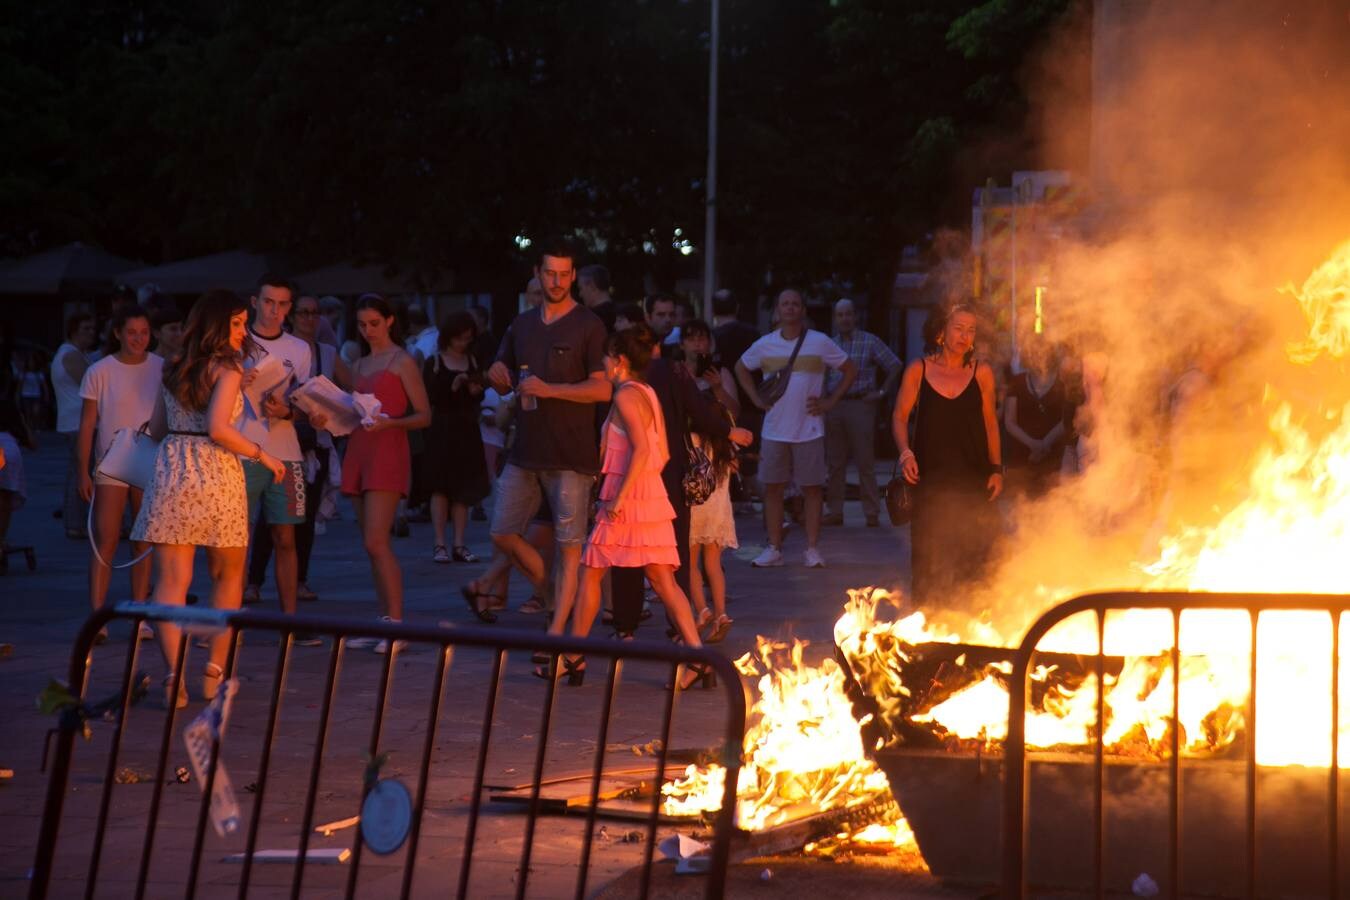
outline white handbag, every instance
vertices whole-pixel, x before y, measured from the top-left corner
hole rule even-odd
[[[137,429],[123,428],[116,431],[110,446],[98,464],[97,471],[100,475],[120,481],[131,487],[145,490],[153,480],[155,465],[159,444],[148,432],[149,422]]]

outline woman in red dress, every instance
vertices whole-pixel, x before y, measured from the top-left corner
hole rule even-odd
[[[371,565],[383,621],[401,621],[403,594],[401,570],[390,543],[390,533],[400,499],[406,496],[410,488],[411,458],[407,431],[424,428],[430,423],[430,410],[423,380],[415,360],[400,345],[394,312],[383,296],[368,294],[359,299],[356,311],[357,327],[367,352],[355,362],[349,373],[337,371],[344,388],[373,395],[381,402],[381,415],[372,426],[352,432],[342,464],[342,493],[351,497]],[[377,653],[389,649],[386,641],[373,642]],[[359,638],[348,641],[348,646],[362,646],[367,642]]]

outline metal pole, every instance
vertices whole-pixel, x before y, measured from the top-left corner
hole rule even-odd
[[[716,220],[717,164],[718,84],[720,0],[711,0],[711,26],[709,64],[708,137],[705,207],[704,264],[704,279],[703,302],[705,321],[711,322],[713,317],[712,305],[716,274]]]

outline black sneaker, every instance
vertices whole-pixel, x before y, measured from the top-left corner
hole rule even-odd
[[[323,639],[319,636],[311,633],[301,632],[297,632],[293,634],[292,642],[295,646],[323,646]]]

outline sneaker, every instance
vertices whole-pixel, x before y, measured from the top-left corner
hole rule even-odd
[[[382,640],[377,638],[368,636],[360,636],[347,639],[346,646],[352,649],[369,649],[375,647]],[[386,616],[381,616],[379,621],[384,622],[389,622],[393,620]]]
[[[242,603],[245,605],[257,604],[261,602],[260,587],[259,585],[250,584],[245,587],[242,598]]]
[[[784,565],[783,557],[780,550],[770,545],[765,548],[751,563],[752,567],[762,568],[767,567],[780,567]]]
[[[843,514],[838,513],[828,514],[822,517],[821,524],[825,526],[842,526],[844,522]]]
[[[306,632],[294,632],[292,638],[292,643],[297,646],[323,646],[323,641],[320,636]]]
[[[806,549],[803,560],[805,567],[810,568],[823,568],[826,564],[820,552],[815,547]]]
[[[380,639],[373,645],[374,652],[378,654],[385,654],[389,652],[389,643],[388,639]],[[397,639],[394,643],[396,652],[403,649],[406,645],[406,641]],[[384,623],[394,623],[397,621],[388,616],[381,616],[380,621]]]
[[[375,653],[380,654],[385,654],[389,652],[389,643],[388,639],[380,639],[375,644],[373,648]],[[394,642],[396,651],[401,650],[406,646],[406,641],[402,640],[398,640]],[[380,621],[386,623],[394,623],[397,621],[388,616],[381,616]]]
[[[139,640],[153,640],[155,637],[155,631],[147,622],[141,621],[138,626],[137,635]]]

